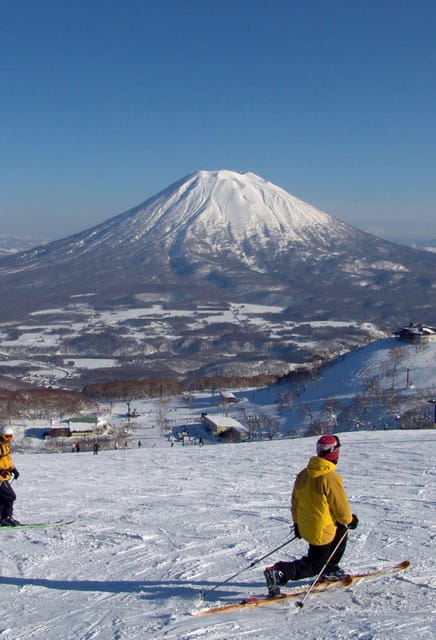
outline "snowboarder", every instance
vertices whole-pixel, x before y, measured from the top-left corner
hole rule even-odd
[[[285,584],[290,580],[298,580],[317,575],[328,561],[322,575],[322,579],[341,579],[346,573],[338,566],[346,547],[348,529],[356,529],[358,522],[357,516],[352,514],[340,475],[335,470],[339,457],[340,442],[338,436],[327,434],[318,439],[316,447],[317,455],[310,458],[308,465],[298,474],[292,491],[291,506],[294,533],[296,537],[305,539],[309,544],[307,555],[291,562],[281,561],[265,569],[264,573],[270,597],[280,596],[280,586]]]
[[[13,429],[10,427],[4,427],[1,429],[0,442],[0,526],[19,526],[19,521],[13,518],[13,504],[16,499],[16,495],[9,481],[12,477],[16,480],[20,475],[13,462],[10,451],[11,451],[10,445],[13,438]]]

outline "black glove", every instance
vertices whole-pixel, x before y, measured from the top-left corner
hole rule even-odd
[[[299,531],[298,524],[294,523],[293,528],[293,530],[295,537],[301,539],[302,537]]]
[[[348,524],[348,528],[354,530],[358,525],[359,520],[355,514],[352,514],[352,519],[350,523]]]
[[[13,468],[12,470],[11,468],[11,473],[14,477],[15,481],[16,480],[18,479],[20,475],[19,471],[15,468]]]

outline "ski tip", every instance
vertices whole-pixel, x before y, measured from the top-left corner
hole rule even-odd
[[[408,569],[411,565],[411,564],[410,560],[404,560],[396,565],[396,568],[400,570]]]
[[[58,527],[66,525],[74,524],[74,519],[69,520],[61,519],[56,521],[38,522],[28,523],[26,522],[15,525],[5,526],[0,527],[0,529],[14,530],[21,529],[33,529],[49,527]]]

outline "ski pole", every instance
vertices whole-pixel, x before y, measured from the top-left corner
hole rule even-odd
[[[320,571],[308,588],[305,593],[301,600],[296,601],[295,606],[298,608],[303,608],[305,600],[309,595],[324,571],[326,567],[329,563],[335,554],[340,545],[348,533],[349,530],[347,526],[343,534],[340,538],[337,544],[334,549],[331,553]]]
[[[209,589],[200,592],[200,598],[204,600],[205,594],[213,591],[219,587],[234,579],[235,578],[245,571],[253,567],[259,563],[297,538],[297,536],[294,536],[260,558],[254,560],[247,566],[243,568],[236,573],[219,583]]]

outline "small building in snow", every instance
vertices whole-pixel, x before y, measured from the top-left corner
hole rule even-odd
[[[249,435],[249,429],[240,423],[235,419],[224,415],[216,414],[213,415],[203,414],[202,419],[204,424],[214,436],[230,441],[238,441],[247,439]]]
[[[436,340],[436,327],[423,324],[409,323],[409,324],[399,328],[393,334],[397,340],[406,341],[414,343],[424,343],[432,340]]]
[[[229,404],[238,402],[239,400],[240,399],[231,392],[225,391],[221,391],[220,394],[220,399],[222,403],[229,403]]]
[[[52,438],[61,437],[79,437],[103,435],[110,429],[110,426],[104,419],[95,417],[82,417],[80,416],[57,422],[59,421],[52,420],[50,424],[50,428],[46,435]]]

